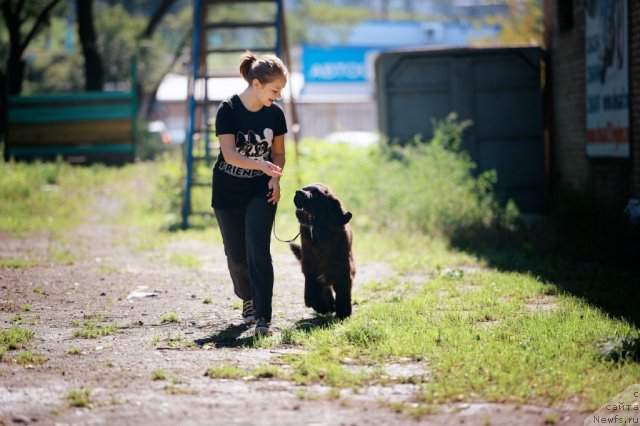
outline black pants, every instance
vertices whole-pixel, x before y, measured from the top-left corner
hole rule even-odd
[[[253,299],[254,308],[257,318],[264,318],[267,322],[271,322],[274,273],[270,249],[270,241],[271,231],[276,211],[276,205],[268,203],[265,197],[252,198],[245,207],[226,209],[214,209],[223,240],[224,248],[228,266],[236,295],[244,301]]]

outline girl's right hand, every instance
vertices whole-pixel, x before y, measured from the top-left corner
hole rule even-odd
[[[259,160],[260,164],[260,170],[264,172],[266,174],[271,177],[280,177],[282,174],[282,168],[268,161],[264,160]]]

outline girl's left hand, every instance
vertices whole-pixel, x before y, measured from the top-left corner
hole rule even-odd
[[[273,204],[277,204],[280,199],[281,195],[279,180],[280,179],[275,179],[273,178],[269,180],[268,187],[272,195],[268,198],[268,202]]]

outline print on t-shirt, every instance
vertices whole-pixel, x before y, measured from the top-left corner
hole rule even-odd
[[[269,128],[265,128],[263,132],[264,138],[250,130],[245,134],[239,131],[236,136],[236,150],[241,154],[246,157],[254,159],[260,159],[269,161],[273,139],[273,130]],[[259,176],[265,174],[261,171],[241,168],[222,161],[219,165],[219,169],[226,173],[237,177],[248,178]]]

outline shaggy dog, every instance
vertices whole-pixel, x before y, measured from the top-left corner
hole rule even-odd
[[[325,184],[315,183],[296,191],[294,198],[296,209],[296,216],[300,225],[301,244],[290,243],[291,249],[300,262],[305,279],[305,305],[322,314],[334,312],[338,318],[345,318],[351,315],[351,292],[355,269],[352,251],[352,232],[348,223],[352,217],[351,213],[345,210],[341,202]]]

